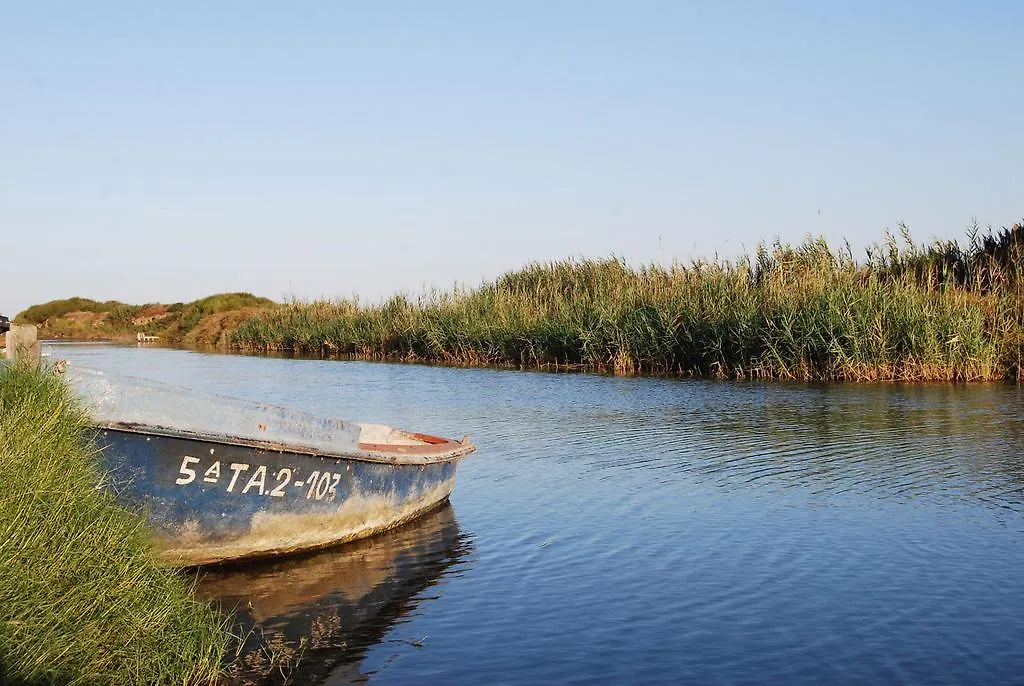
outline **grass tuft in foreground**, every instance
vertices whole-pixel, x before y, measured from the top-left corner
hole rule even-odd
[[[123,684],[205,684],[217,681],[229,639],[223,621],[206,605],[192,598],[192,581],[158,564],[142,520],[118,507],[98,485],[101,478],[93,447],[83,441],[86,416],[60,378],[33,368],[0,366],[0,572],[0,683]]]
[[[411,299],[401,294],[378,306],[363,306],[351,300],[291,304],[255,314],[231,333],[231,344],[244,350],[472,365],[582,369],[608,372],[727,377],[847,380],[968,381],[1021,378],[1024,355],[1024,225],[994,233],[970,232],[966,248],[952,241],[922,246],[890,236],[859,264],[848,251],[833,251],[822,239],[809,239],[797,246],[776,243],[735,262],[719,261],[632,268],[619,259],[567,261],[531,265],[470,291],[434,292]]]

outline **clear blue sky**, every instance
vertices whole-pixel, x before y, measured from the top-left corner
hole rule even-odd
[[[74,295],[131,302],[186,301],[218,291],[245,290],[275,298],[359,295],[370,301],[393,292],[476,284],[531,261],[616,254],[636,263],[739,253],[776,236],[793,242],[812,232],[862,248],[904,220],[918,240],[959,237],[972,219],[1002,227],[1024,217],[1024,2],[480,2],[0,2],[0,312],[11,314],[33,303]]]

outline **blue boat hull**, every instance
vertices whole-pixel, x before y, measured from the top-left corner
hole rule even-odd
[[[454,487],[457,462],[465,451],[445,459],[406,463],[302,453],[287,448],[229,444],[193,436],[160,435],[142,431],[102,428],[97,430],[110,488],[125,506],[145,513],[156,534],[166,562],[178,565],[200,565],[264,557],[320,548],[369,536],[417,517],[447,499]]]

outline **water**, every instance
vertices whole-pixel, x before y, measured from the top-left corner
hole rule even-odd
[[[251,675],[267,670],[261,644],[280,659],[302,652],[296,683],[822,683],[1024,683],[1024,390],[1015,386],[769,384],[641,379],[232,356],[129,347],[74,345],[50,347],[54,355],[82,364],[362,421],[381,422],[453,437],[469,433],[480,450],[462,463],[451,506],[390,535],[320,554],[209,575],[200,590],[257,627],[249,642]]]

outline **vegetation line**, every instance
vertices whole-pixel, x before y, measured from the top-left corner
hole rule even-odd
[[[136,332],[156,333],[163,341],[198,346],[214,344],[234,350],[382,360],[542,369],[570,369],[627,374],[834,380],[972,381],[1021,379],[1024,356],[1024,225],[996,231],[969,230],[965,247],[953,240],[918,246],[905,230],[868,251],[866,261],[855,260],[849,249],[833,251],[823,239],[808,239],[798,246],[775,243],[737,261],[719,260],[633,268],[620,259],[568,260],[527,266],[474,289],[397,295],[379,305],[363,305],[354,299],[277,304],[245,293],[219,294],[190,304],[131,306],[73,299],[32,307],[17,318],[43,324],[42,335],[135,337]],[[72,311],[85,305],[107,314]]]
[[[354,300],[302,302],[255,313],[229,332],[228,343],[238,349],[466,365],[493,365],[526,368],[573,368],[625,374],[686,375],[719,377],[841,380],[978,381],[1021,377],[1024,330],[1022,275],[1024,268],[1024,225],[996,232],[971,231],[966,249],[954,241],[917,246],[906,232],[869,251],[867,263],[857,263],[849,251],[832,251],[823,239],[809,239],[797,247],[776,243],[738,261],[699,261],[686,265],[632,269],[619,259],[565,261],[532,265],[474,290],[426,293],[414,299],[399,294],[380,306],[362,306]]]

